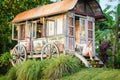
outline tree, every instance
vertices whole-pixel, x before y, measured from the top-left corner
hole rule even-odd
[[[119,5],[118,3],[117,8],[114,12],[114,10],[110,10],[110,5],[107,5],[107,6],[103,11],[106,18],[106,21],[99,23],[99,29],[95,32],[101,35],[100,36],[96,38],[104,40],[106,37],[108,41],[108,38],[111,42],[113,46],[112,51],[112,58],[113,68],[114,66],[114,58],[115,60],[114,56],[119,53],[118,48],[118,44],[119,38],[118,40],[119,36],[118,37],[119,30],[118,30],[120,22],[119,21],[120,17],[119,19],[120,13],[120,3]],[[114,14],[115,16],[115,17],[112,15],[110,14]],[[105,33],[106,35],[107,36],[104,35]]]
[[[42,5],[44,5],[50,3],[50,0],[2,0],[4,1],[0,1],[0,54],[6,51],[9,51],[16,43],[12,41],[11,36],[11,24],[9,24],[10,20],[11,22],[13,18],[19,13],[26,10]]]
[[[107,51],[110,47],[110,44],[112,43],[109,43],[113,41],[113,37],[114,33],[113,35],[114,29],[113,31],[114,26],[113,28],[114,21],[112,16],[110,15],[114,12],[109,10],[110,8],[110,6],[108,6],[103,10],[104,14],[104,15],[106,19],[105,21],[99,22],[96,24],[96,32],[95,30],[96,37],[95,35],[96,40],[96,44],[99,44],[97,46],[100,48],[96,50],[98,51],[96,52],[101,52],[99,54],[101,58],[101,59],[105,64],[106,62],[107,58],[108,60],[108,55]]]
[[[113,51],[112,54],[115,55],[117,53],[118,55],[118,38],[119,38],[118,34],[118,30],[120,22],[120,3],[119,5],[118,3],[116,12],[115,17],[115,24],[114,24],[116,29],[115,30],[115,39],[113,47]],[[113,65],[114,63],[114,56],[113,58],[112,61],[113,59]],[[113,66],[114,68],[114,65]]]

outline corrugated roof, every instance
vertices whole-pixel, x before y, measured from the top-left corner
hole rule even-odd
[[[39,17],[52,15],[60,13],[67,12],[67,11],[72,9],[74,7],[78,0],[63,0],[63,1],[51,4],[46,5],[39,7],[28,10],[18,14],[12,21],[13,22],[18,22],[30,19]]]

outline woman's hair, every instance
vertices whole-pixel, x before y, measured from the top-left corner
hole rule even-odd
[[[88,48],[92,42],[93,41],[88,41],[87,44]]]

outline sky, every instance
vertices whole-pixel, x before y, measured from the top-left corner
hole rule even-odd
[[[114,9],[115,5],[116,7],[118,3],[120,3],[118,0],[112,1],[114,2],[109,2],[109,0],[100,0],[100,5],[102,9],[105,9],[107,4],[110,4],[111,5],[111,9]],[[53,1],[57,1],[55,0],[50,0]]]
[[[111,5],[111,9],[115,9],[113,8],[116,7],[118,3],[120,3],[118,0],[112,1],[114,2],[109,2],[109,0],[100,0],[100,5],[102,9],[105,9],[106,7],[106,5]]]

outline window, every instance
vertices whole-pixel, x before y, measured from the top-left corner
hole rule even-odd
[[[80,43],[86,43],[86,29],[85,31],[86,27],[86,20],[84,18],[80,18]]]
[[[47,35],[47,36],[51,36],[55,35],[55,21],[50,20],[48,21],[47,22],[47,32],[48,30]]]
[[[24,40],[25,38],[25,24],[21,24],[23,25],[20,25],[20,37],[19,35],[20,39],[20,40]]]
[[[82,38],[85,38],[85,20],[81,20],[81,34],[80,34]]]
[[[63,34],[63,18],[59,17],[61,18],[54,19],[56,20],[47,19],[47,26],[46,35],[49,36],[54,36]]]
[[[57,25],[56,29],[57,27],[57,32],[55,33],[59,34],[62,34],[63,32],[63,19],[62,18],[58,18],[57,21]]]
[[[42,36],[43,31],[42,28],[43,30],[43,25],[41,23],[37,23],[37,38],[41,38],[43,35]]]
[[[93,38],[93,23],[90,21],[88,21],[88,38],[91,39]]]
[[[68,40],[68,45],[67,45],[69,50],[72,51],[74,51],[75,47],[75,44],[74,46],[75,42],[75,33],[74,35],[75,30],[73,29],[75,29],[75,25],[74,20],[75,22],[74,18],[75,19],[73,15],[74,14],[69,14],[68,19],[68,30],[67,34],[68,32],[68,37],[67,42]]]
[[[36,32],[37,22],[36,21],[34,22],[32,22],[32,37],[35,38],[36,38],[36,34],[37,30]]]
[[[25,29],[25,33],[26,37],[30,37],[30,30],[31,24],[30,23],[26,25]]]
[[[68,35],[70,36],[74,36],[74,25],[73,27],[74,23],[73,25],[74,20],[73,22],[73,17],[69,17],[69,30]]]
[[[16,24],[12,24],[12,38],[13,40],[17,40],[18,38],[18,32],[19,26]]]

